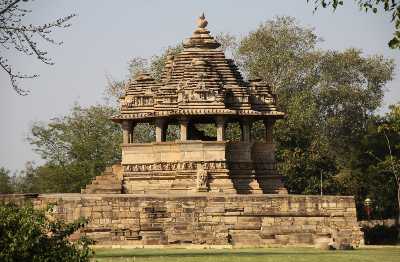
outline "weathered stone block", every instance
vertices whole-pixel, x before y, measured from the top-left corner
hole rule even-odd
[[[238,220],[239,219],[235,216],[227,216],[223,218],[223,222],[226,224],[236,224]]]
[[[213,206],[211,207],[206,207],[204,210],[205,213],[224,213],[225,211],[224,207],[223,206],[217,207]]]
[[[293,234],[289,234],[289,244],[310,244],[310,245],[314,243],[313,234],[309,233],[291,233]]]

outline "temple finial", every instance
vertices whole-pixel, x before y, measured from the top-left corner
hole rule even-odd
[[[201,16],[197,19],[197,24],[198,28],[204,28],[208,25],[208,21],[205,18],[204,11]]]

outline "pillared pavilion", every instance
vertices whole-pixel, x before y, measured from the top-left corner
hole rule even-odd
[[[278,111],[276,107],[276,97],[269,86],[259,79],[245,81],[233,61],[226,58],[218,43],[206,28],[208,23],[203,14],[197,21],[197,27],[190,38],[183,43],[183,51],[176,55],[168,55],[161,81],[157,81],[148,74],[141,74],[129,82],[124,96],[120,98],[120,113],[111,120],[121,124],[123,131],[122,158],[122,170],[118,171],[122,187],[115,186],[113,192],[119,191],[123,193],[214,192],[249,194],[276,193],[286,193],[275,165],[275,149],[272,137],[274,121],[283,117],[284,113]],[[133,133],[138,123],[148,123],[155,126],[155,141],[148,143],[135,143]],[[228,141],[225,136],[227,125],[234,123],[240,125],[241,137],[240,141]],[[252,140],[252,123],[261,120],[266,127],[263,141]],[[167,141],[167,130],[170,125],[179,125],[179,137],[174,141]],[[216,128],[216,136],[211,136],[196,128],[200,124],[210,124]],[[101,187],[91,185],[86,192],[92,191],[103,192]]]

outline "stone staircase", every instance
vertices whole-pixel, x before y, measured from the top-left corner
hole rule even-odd
[[[103,173],[102,175],[98,176],[95,177],[90,184],[86,185],[86,189],[81,189],[81,193],[84,194],[121,194],[122,192],[122,184],[120,179],[117,175],[115,171],[115,167],[114,166],[112,167],[107,167]]]

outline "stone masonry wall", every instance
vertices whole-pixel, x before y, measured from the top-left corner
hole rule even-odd
[[[103,195],[91,194],[44,194],[35,196],[30,195],[30,199],[37,208],[44,207],[49,203],[57,203],[52,212],[58,217],[70,221],[83,216],[90,219],[90,223],[83,232],[100,244],[159,245],[187,244],[210,245],[257,246],[286,245],[311,245],[322,239],[329,240],[340,246],[358,246],[362,238],[362,234],[357,224],[355,204],[353,197],[337,196],[268,195],[203,195],[199,194],[168,196],[131,195],[127,194]],[[3,195],[2,200],[13,201]]]

